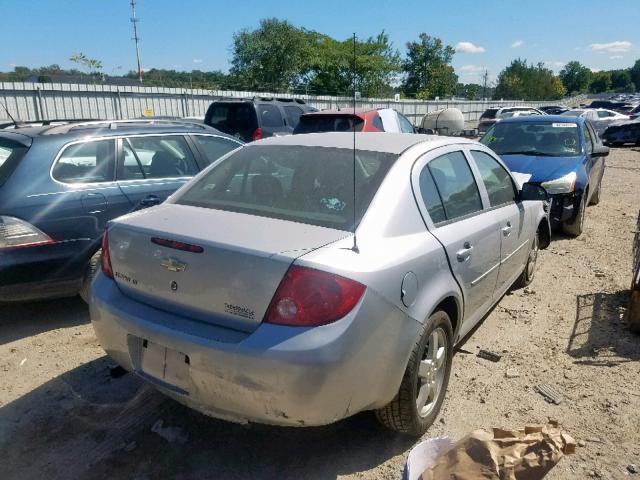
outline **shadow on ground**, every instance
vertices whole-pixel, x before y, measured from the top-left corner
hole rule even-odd
[[[0,303],[0,345],[47,331],[89,323],[88,306],[78,297],[45,301],[10,303]]]
[[[0,471],[3,479],[144,478],[180,478],[184,479],[221,478],[229,479],[272,478],[334,479],[337,475],[355,473],[372,468],[405,451],[416,440],[392,433],[377,424],[372,414],[365,413],[326,427],[304,428],[284,428],[256,425],[241,426],[208,418],[165,397],[130,374],[113,379],[110,372],[111,363],[106,356],[61,375],[19,399],[0,408]],[[170,442],[150,429],[159,418],[165,427],[177,427],[186,437],[186,442]]]
[[[577,296],[575,323],[568,342],[567,353],[576,359],[576,363],[598,366],[613,366],[618,364],[640,360],[640,343],[637,335],[629,331],[625,317],[630,291],[624,290],[611,293],[596,293]]]

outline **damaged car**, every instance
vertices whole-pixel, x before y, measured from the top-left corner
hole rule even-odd
[[[99,342],[112,359],[178,401],[211,416],[232,421],[294,426],[326,425],[365,410],[373,410],[384,425],[399,432],[420,436],[434,422],[444,400],[455,346],[470,333],[509,288],[527,285],[534,278],[539,249],[549,245],[550,231],[544,204],[548,196],[542,187],[527,183],[520,185],[495,154],[481,143],[459,138],[393,133],[321,133],[268,138],[247,145],[218,160],[160,205],[111,221],[103,238],[101,271],[92,284],[91,319]]]

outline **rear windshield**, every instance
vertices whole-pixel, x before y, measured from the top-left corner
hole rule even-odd
[[[355,126],[355,132],[362,131],[364,124],[364,120],[359,117],[351,115],[328,115],[314,114],[300,117],[300,121],[294,130],[294,133],[307,133],[330,132],[338,132],[353,131]]]
[[[487,109],[481,116],[480,118],[483,119],[491,119],[496,117],[496,112],[497,114],[498,109]]]
[[[178,198],[175,203],[288,220],[347,231],[352,230],[360,221],[385,176],[397,158],[395,154],[356,150],[355,163],[355,210],[354,205],[354,151],[349,149],[302,146],[260,146],[245,147],[233,153],[197,181]]]
[[[0,138],[0,185],[4,184],[11,174],[15,169],[20,161],[24,156],[28,149],[29,148],[17,142],[4,138]]]
[[[491,148],[499,155],[519,154],[537,156],[574,156],[579,154],[581,150],[578,125],[574,123],[565,123],[547,122],[505,123],[500,122],[493,126],[480,141]]]
[[[213,103],[207,113],[206,123],[224,132],[233,134],[239,132],[252,131],[257,128],[257,123],[255,111],[253,104],[247,103]]]

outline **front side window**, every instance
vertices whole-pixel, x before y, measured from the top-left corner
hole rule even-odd
[[[124,171],[133,171],[136,163],[139,165],[143,178],[166,178],[192,176],[198,173],[198,167],[185,139],[179,135],[171,135],[169,136],[154,136],[132,137],[127,140],[129,144],[124,150]],[[134,178],[139,178],[136,173]]]
[[[576,123],[540,121],[538,122],[506,123],[500,122],[491,127],[480,141],[491,148],[498,155],[561,156],[572,156],[579,155],[581,151],[578,125]]]
[[[472,150],[471,153],[480,173],[488,195],[491,206],[496,206],[514,202],[517,194],[510,176],[503,166],[488,154],[482,151]]]
[[[456,151],[441,156],[429,162],[428,166],[443,204],[447,219],[450,220],[477,212],[483,209],[479,191],[471,170],[462,152]]]
[[[240,147],[239,143],[224,137],[198,135],[192,136],[204,154],[207,165],[211,164],[227,153],[234,149]]]
[[[260,122],[262,127],[282,127],[284,124],[282,116],[279,109],[274,105],[264,104],[260,104],[256,106],[260,120]]]
[[[583,127],[585,144],[587,149],[587,152],[590,153],[593,151],[593,141],[591,133],[586,123]]]
[[[115,140],[102,140],[100,141],[93,141],[69,145],[63,151],[52,170],[52,175],[55,180],[66,183],[91,183],[113,181],[114,174]]]
[[[182,194],[175,203],[287,220],[350,231],[359,223],[379,186],[398,156],[393,154],[357,150],[355,159],[356,173],[354,182],[354,155],[352,150],[326,147],[280,146],[269,146],[259,145],[242,147],[216,165]]]
[[[414,133],[414,128],[413,126],[407,118],[400,114],[398,114],[399,124],[400,122],[400,128],[403,133]]]

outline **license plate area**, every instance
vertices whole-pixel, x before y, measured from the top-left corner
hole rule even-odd
[[[190,360],[188,356],[178,351],[146,339],[138,338],[133,343],[137,344],[137,362],[134,360],[134,365],[138,373],[150,380],[163,386],[175,390],[179,390],[186,394],[188,393],[188,389],[190,376]]]

